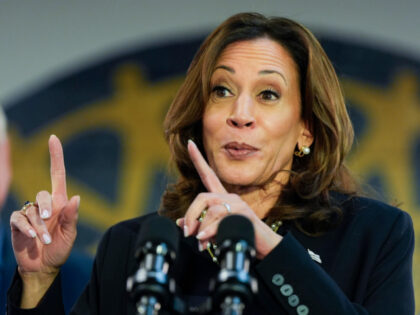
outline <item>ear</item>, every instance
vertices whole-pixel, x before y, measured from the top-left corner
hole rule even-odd
[[[299,149],[303,147],[303,146],[310,147],[312,144],[314,140],[312,133],[309,128],[309,124],[306,122],[302,122],[302,128],[299,136],[297,145]]]

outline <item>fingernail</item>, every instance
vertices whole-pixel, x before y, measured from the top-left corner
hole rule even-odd
[[[32,238],[35,238],[36,237],[36,233],[33,229],[29,229],[29,231],[28,231]]]
[[[45,209],[44,208],[41,212],[41,218],[44,219],[45,219],[49,217],[49,211]]]
[[[43,239],[45,244],[50,244],[51,242],[51,237],[46,233],[43,234]]]
[[[189,235],[188,226],[186,225],[184,225],[184,237],[188,237]]]
[[[189,143],[193,144],[195,147],[195,142],[191,139],[189,139],[188,142]]]
[[[200,243],[202,242],[198,242],[198,247],[200,252],[204,250],[204,248],[202,244]]]
[[[180,218],[176,220],[176,225],[180,227],[181,227],[181,218]]]
[[[196,237],[198,240],[202,239],[205,234],[205,233],[206,232],[202,231],[199,233],[198,234]]]
[[[80,206],[80,196],[77,196],[77,208],[81,207]]]

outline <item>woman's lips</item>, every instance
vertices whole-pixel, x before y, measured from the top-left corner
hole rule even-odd
[[[255,154],[258,150],[257,148],[245,143],[231,142],[230,142],[223,146],[226,152],[231,158],[238,159],[242,159],[247,158]]]

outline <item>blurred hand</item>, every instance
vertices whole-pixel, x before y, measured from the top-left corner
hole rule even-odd
[[[246,217],[253,223],[255,234],[255,245],[257,254],[257,258],[262,259],[281,241],[282,237],[276,233],[272,231],[272,229],[259,219],[257,215],[239,195],[228,193],[217,176],[208,164],[193,141],[189,141],[188,146],[189,155],[202,181],[208,192],[198,194],[186,212],[184,218],[177,219],[177,224],[184,229],[185,236],[195,235],[199,240],[200,251],[205,249],[207,245],[216,235],[218,226],[222,219],[229,214],[238,214]],[[206,210],[206,214],[202,221],[197,221],[203,210]],[[230,205],[231,213],[229,213],[224,203]]]
[[[40,191],[36,196],[36,203],[23,211],[13,211],[10,221],[12,233],[12,241],[14,252],[18,266],[18,270],[25,285],[25,281],[31,282],[44,281],[46,285],[54,279],[60,267],[68,258],[77,234],[76,227],[80,197],[75,195],[69,200],[67,196],[65,167],[62,146],[58,138],[52,134],[49,140],[49,147],[51,166],[51,176],[52,192]]]

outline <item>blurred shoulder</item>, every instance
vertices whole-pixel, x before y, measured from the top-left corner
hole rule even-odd
[[[349,223],[368,226],[372,228],[376,227],[389,228],[389,229],[397,227],[401,229],[412,229],[412,221],[410,215],[406,212],[396,207],[381,201],[366,197],[358,196],[352,196],[335,193],[331,194],[335,203],[343,210],[344,218],[344,223]]]
[[[112,226],[108,229],[106,233],[114,235],[125,235],[123,234],[133,235],[131,234],[137,235],[138,232],[143,224],[150,218],[159,216],[156,211],[145,215],[130,219],[122,221]]]

